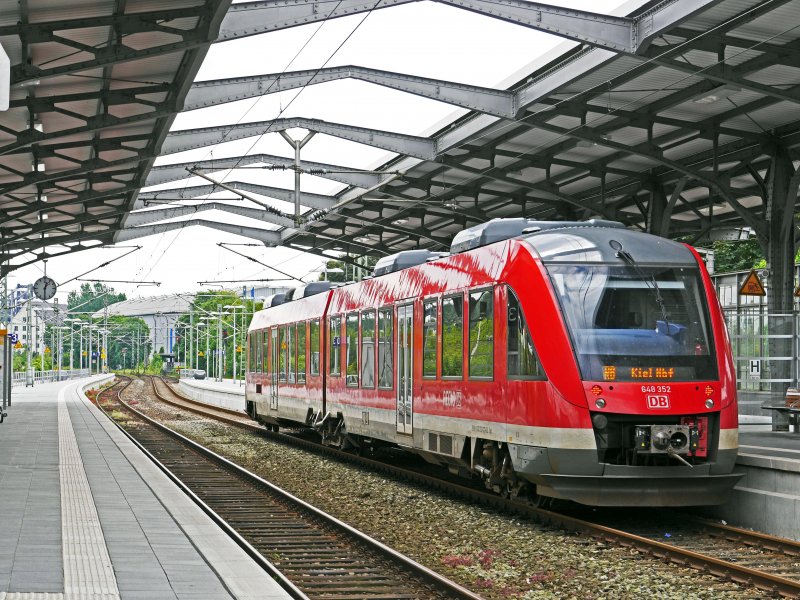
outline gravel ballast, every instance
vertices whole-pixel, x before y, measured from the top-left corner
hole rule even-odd
[[[637,551],[608,545],[574,533],[559,531],[449,497],[299,449],[292,448],[236,428],[177,410],[154,399],[150,385],[135,380],[123,397],[137,399],[136,408],[308,502],[489,599],[602,598],[764,598],[764,593],[643,555]]]

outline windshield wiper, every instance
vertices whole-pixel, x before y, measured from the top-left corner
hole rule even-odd
[[[612,240],[608,243],[616,252],[616,257],[621,259],[634,268],[636,272],[646,285],[651,282],[657,304],[658,304],[664,321],[666,326],[666,332],[669,336],[670,330],[668,316],[665,304],[656,279],[654,274],[648,277],[636,262],[632,255],[628,251],[624,249],[622,244],[616,240]]]

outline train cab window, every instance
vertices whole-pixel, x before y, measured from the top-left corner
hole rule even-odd
[[[469,345],[468,349],[469,363],[469,377],[474,378],[491,378],[493,374],[493,343],[494,339],[493,332],[494,325],[493,312],[493,290],[489,289],[470,293],[469,298]]]
[[[346,367],[346,385],[356,387],[358,386],[359,378],[358,373],[359,369],[358,352],[358,340],[359,320],[358,313],[347,314],[346,321],[346,338],[345,345]]]
[[[330,317],[329,324],[329,371],[330,375],[335,376],[341,375],[341,344],[342,320],[342,316]]]
[[[310,375],[315,376],[319,375],[320,371],[320,321],[317,319],[310,322],[309,326],[310,332],[309,336],[310,340],[309,357],[309,369]]]
[[[363,388],[375,388],[375,352],[376,314],[374,310],[366,311],[361,314],[361,384]]]
[[[463,378],[463,330],[464,326],[463,311],[463,295],[442,298],[442,305],[442,378]]]
[[[287,326],[283,326],[279,328],[278,347],[278,364],[277,366],[278,382],[286,382],[287,347]]]
[[[292,324],[287,327],[287,332],[286,345],[288,361],[288,383],[296,383],[296,347],[295,343],[296,335],[296,325]]]
[[[438,348],[437,337],[438,311],[438,300],[426,300],[423,304],[423,376],[427,378],[435,378],[437,369],[437,352]]]
[[[393,308],[379,309],[378,318],[378,386],[383,389],[393,389],[393,348],[392,344],[393,340]]]
[[[307,354],[306,343],[306,322],[302,322],[297,325],[297,372],[296,380],[298,384],[305,384],[306,380],[306,358]]]
[[[518,299],[509,286],[507,290],[507,370],[509,379],[544,379],[545,375],[537,356],[527,324]]]

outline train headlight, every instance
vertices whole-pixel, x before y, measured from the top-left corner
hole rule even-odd
[[[606,401],[602,398],[597,398],[595,401],[595,406],[600,409],[604,408],[606,405]]]
[[[705,400],[705,407],[708,409],[710,409],[714,407],[715,403],[713,399],[709,398]]]

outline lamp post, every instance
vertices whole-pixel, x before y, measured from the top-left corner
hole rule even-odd
[[[209,350],[208,337],[206,334],[206,350],[204,356],[205,360],[204,363],[206,374],[208,374],[208,352]],[[204,318],[201,318],[199,323],[197,324],[198,332],[198,349],[200,346],[199,342],[200,334],[200,329],[206,327],[208,323],[204,322]]]
[[[110,331],[106,329],[98,329],[98,335],[102,335],[102,346],[99,350],[98,363],[98,375],[101,370],[100,368],[102,364],[102,372],[105,373],[108,371],[107,364],[107,358],[108,354],[107,349],[107,336]],[[100,343],[100,338],[98,338],[98,346]]]
[[[92,374],[92,350],[93,346],[92,333],[96,328],[92,323],[87,324],[88,336],[88,347],[87,356],[88,360],[89,376],[93,375]]]
[[[234,385],[237,383],[237,352],[236,319],[236,310],[239,305],[225,305],[224,308],[232,310],[233,320],[233,367],[232,372]]]
[[[73,329],[73,323],[78,320],[67,316],[64,321],[69,323],[68,328],[70,331],[70,351],[69,355],[70,359],[70,379],[74,374],[73,351],[73,340],[74,336]]]

